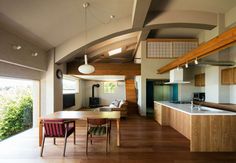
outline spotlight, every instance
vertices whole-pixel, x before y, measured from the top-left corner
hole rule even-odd
[[[31,55],[34,57],[38,56],[38,53],[37,52],[33,52]]]
[[[199,64],[198,63],[197,57],[194,62],[195,64]]]
[[[188,63],[186,63],[185,66],[185,68],[188,68]]]
[[[11,47],[15,50],[20,50],[22,47],[19,45],[14,45]]]

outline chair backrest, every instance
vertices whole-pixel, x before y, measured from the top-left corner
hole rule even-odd
[[[92,118],[88,118],[87,121],[88,124],[93,125],[102,125],[107,124],[107,119],[103,118],[98,119]]]
[[[45,136],[50,137],[64,137],[65,135],[65,127],[64,120],[44,120]]]

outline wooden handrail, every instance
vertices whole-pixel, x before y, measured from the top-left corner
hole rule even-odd
[[[203,44],[202,44],[198,47],[180,57],[166,65],[157,70],[159,74],[165,73],[166,72],[179,66],[183,66],[184,64],[188,62],[189,63],[196,59],[196,58],[198,59],[203,58],[213,53],[231,46],[235,43],[236,43],[236,27],[234,27],[228,30],[216,37]]]

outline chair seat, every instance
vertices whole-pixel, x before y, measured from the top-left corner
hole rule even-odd
[[[88,132],[91,134],[99,136],[107,134],[106,133],[106,127],[104,126],[97,126],[95,127],[91,127]]]

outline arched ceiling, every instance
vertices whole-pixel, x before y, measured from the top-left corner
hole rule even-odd
[[[7,17],[11,21],[19,25],[23,28],[32,33],[46,42],[47,46],[44,48],[51,48],[55,47],[69,39],[83,32],[85,28],[84,23],[84,9],[81,4],[86,1],[80,0],[9,0],[0,0],[0,12],[2,17]],[[85,0],[90,3],[88,10],[88,29],[95,28],[102,23],[101,21],[105,23],[109,22],[110,15],[116,15],[116,18],[119,19],[131,16],[132,12],[133,0],[114,0],[110,1],[104,0]],[[99,20],[94,18],[95,15]]]
[[[236,0],[156,0],[87,0],[90,4],[88,18],[88,36],[85,43],[83,13],[82,0],[15,0],[0,0],[0,27],[4,28],[20,36],[31,41],[43,49],[48,50],[55,47],[56,63],[62,63],[74,60],[82,61],[83,50],[88,47],[88,54],[91,62],[123,62],[132,61],[134,55],[137,49],[139,42],[147,38],[150,31],[154,31],[156,37],[196,37],[201,30],[209,30],[214,28],[217,24],[217,14],[225,12],[236,6]],[[107,52],[117,47],[125,47],[123,53],[111,57],[107,56]],[[109,15],[115,15],[115,19],[109,20]]]

